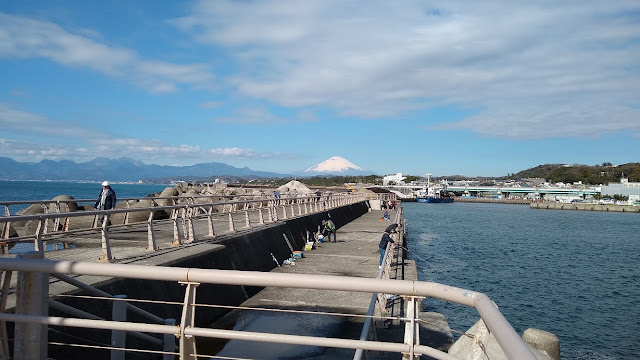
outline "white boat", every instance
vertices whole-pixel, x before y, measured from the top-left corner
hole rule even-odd
[[[415,193],[417,202],[426,203],[453,203],[455,196],[451,193],[447,191],[447,181],[442,181],[441,183],[431,187],[430,176],[432,174],[427,174],[427,185],[425,188],[417,190]]]

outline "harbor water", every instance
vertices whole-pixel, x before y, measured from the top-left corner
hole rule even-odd
[[[523,205],[484,204],[470,203],[437,204],[404,203],[405,217],[408,223],[408,230],[410,257],[416,260],[420,280],[437,282],[485,293],[494,301],[518,333],[532,327],[555,333],[560,338],[562,358],[569,360],[614,359],[622,360],[637,359],[640,346],[640,281],[640,218],[639,214],[572,211],[535,210]],[[465,331],[480,318],[474,309],[427,298],[423,310],[441,312],[446,315],[453,330]]]
[[[54,197],[60,195],[67,195],[71,196],[75,199],[96,199],[101,191],[101,183],[95,183],[56,182],[38,181],[4,181],[0,180],[0,201],[50,200]],[[144,197],[150,194],[164,190],[169,185],[141,184],[112,184],[112,188],[116,191],[118,199],[137,197]],[[29,205],[11,205],[10,212],[14,215],[16,211],[27,207]],[[4,215],[4,208],[1,214]]]
[[[497,304],[509,322],[520,333],[530,327],[552,332],[560,338],[562,358],[568,360],[624,360],[637,359],[640,346],[640,280],[640,215],[627,213],[539,210],[530,209],[527,205],[513,205],[466,203],[437,204],[403,203],[408,229],[410,257],[416,261],[420,280],[437,282],[485,293]],[[100,183],[0,181],[0,201],[51,199],[58,195],[70,195],[77,199],[94,199],[100,191]],[[428,298],[424,303],[424,310],[440,312],[446,315],[453,330],[465,331],[479,319],[476,310]],[[167,185],[113,184],[119,198],[140,197],[163,190]]]

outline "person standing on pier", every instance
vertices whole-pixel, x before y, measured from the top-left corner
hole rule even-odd
[[[102,190],[95,203],[94,207],[98,210],[109,210],[115,207],[116,203],[116,193],[111,187],[108,181],[104,181],[102,184]],[[104,215],[101,220],[103,223],[106,215]]]
[[[390,229],[390,227],[388,227],[383,234],[381,240],[379,244],[380,260],[379,264],[379,268],[381,268],[387,246],[390,243],[395,243],[394,241],[390,236],[391,232],[396,229]]]
[[[327,242],[331,242],[331,236],[333,233],[333,242],[337,244],[336,235],[336,228],[334,223],[330,219],[328,220],[323,220],[322,223],[323,227],[323,231],[322,232],[327,239]]]

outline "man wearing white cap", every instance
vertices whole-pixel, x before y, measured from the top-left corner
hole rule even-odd
[[[102,184],[102,190],[94,206],[97,210],[108,210],[114,208],[116,203],[116,195],[114,190],[110,186],[108,181],[104,181]]]

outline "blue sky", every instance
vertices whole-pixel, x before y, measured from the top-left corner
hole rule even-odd
[[[96,157],[130,157],[150,164],[183,165],[214,161],[257,170],[289,173],[306,169],[333,156],[341,156],[372,173],[385,174],[499,176],[547,163],[587,164],[639,162],[640,144],[640,1],[593,1],[339,1],[327,0],[291,2],[283,1],[5,1],[0,2],[0,154],[19,161],[60,160],[88,161]]]

